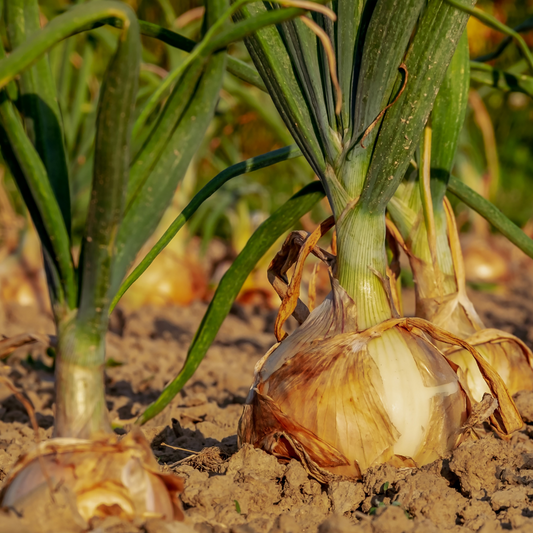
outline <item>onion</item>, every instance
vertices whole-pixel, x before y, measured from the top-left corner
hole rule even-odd
[[[186,306],[196,299],[201,298],[205,295],[207,287],[207,278],[201,265],[192,258],[186,256],[180,257],[172,251],[165,249],[156,258],[146,271],[128,290],[121,299],[121,304],[130,309],[136,309],[144,305],[164,306],[175,305]]]
[[[32,451],[20,459],[5,481],[0,496],[1,506],[14,508],[31,503],[31,494],[40,494],[39,488],[48,486],[52,492],[64,486],[74,494],[78,512],[87,523],[91,518],[118,515],[125,519],[157,517],[168,520],[183,520],[183,514],[178,495],[183,489],[183,481],[176,476],[160,473],[147,441],[139,430],[135,430],[118,442],[115,436],[94,440],[58,438],[42,442]]]
[[[467,338],[467,342],[476,348],[481,355],[494,369],[501,377],[509,391],[513,395],[522,390],[533,390],[533,355],[530,349],[519,339],[512,335],[496,329],[486,328]],[[447,357],[461,368],[465,374],[466,380],[473,397],[479,401],[488,390],[486,385],[477,367],[471,363],[471,358],[468,353],[458,347],[450,347],[445,352]]]
[[[422,247],[415,249],[415,244],[421,244],[425,238],[427,248],[427,237],[423,234],[407,239],[407,245],[401,233],[390,220],[387,224],[390,232],[407,254],[412,268],[416,291],[416,315],[446,330],[475,347],[482,356],[502,378],[510,393],[514,394],[521,390],[533,390],[533,353],[520,339],[508,333],[495,329],[487,329],[475,309],[467,294],[465,267],[453,211],[447,199],[445,199],[443,213],[445,222],[438,232],[440,244],[440,264],[449,264],[450,275],[440,271],[440,265],[427,262],[420,257]],[[478,402],[488,390],[484,379],[476,365],[472,363],[470,355],[459,347],[450,347],[439,345],[449,359],[460,367],[473,397]],[[435,283],[440,275],[441,283]]]
[[[450,203],[445,199],[448,234],[457,291],[442,298],[419,298],[417,293],[417,314],[465,340],[477,350],[502,378],[510,393],[514,394],[521,390],[533,390],[533,353],[519,338],[500,330],[485,328],[466,292],[465,269],[456,225]],[[486,384],[478,369],[472,364],[470,356],[458,347],[445,348],[446,355],[455,363],[460,366],[466,377],[467,383],[474,398],[479,402],[487,389]],[[418,271],[416,278],[420,281],[423,273]]]
[[[385,462],[398,466],[421,466],[435,460],[454,448],[463,438],[474,400],[462,375],[456,373],[457,368],[429,339],[428,335],[441,342],[458,344],[473,357],[487,383],[488,389],[500,402],[502,424],[492,421],[505,432],[521,428],[522,422],[501,380],[471,346],[421,319],[392,318],[361,331],[357,331],[357,309],[353,300],[332,276],[332,292],[320,306],[306,316],[294,287],[301,278],[304,254],[311,252],[331,264],[332,255],[313,247],[318,238],[314,234],[304,240],[291,283],[285,290],[278,286],[294,259],[293,245],[303,232],[293,232],[271,265],[270,278],[278,281],[273,285],[284,297],[276,325],[276,336],[281,340],[256,365],[254,378],[239,425],[239,444],[250,443],[286,460],[297,457],[317,480],[326,482],[332,474],[358,478],[372,465]],[[285,339],[280,327],[287,315],[293,313],[303,324]],[[282,269],[276,277],[271,271],[281,265]]]
[[[466,275],[469,281],[477,283],[500,283],[510,278],[509,260],[493,246],[489,246],[485,240],[493,241],[488,233],[483,239],[477,238],[468,243],[463,253],[464,257]]]

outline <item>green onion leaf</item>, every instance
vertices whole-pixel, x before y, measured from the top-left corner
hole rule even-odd
[[[227,168],[221,172],[206,184],[194,197],[180,214],[173,222],[158,241],[122,284],[112,302],[109,313],[113,310],[120,299],[129,288],[146,270],[160,253],[170,242],[178,232],[206,200],[232,178],[270,166],[282,161],[301,156],[301,152],[294,144],[244,161]]]
[[[124,5],[123,9],[127,20],[118,43],[116,53],[109,63],[100,94],[98,108],[92,188],[80,259],[80,288],[78,322],[91,328],[93,333],[100,335],[107,329],[108,311],[110,300],[109,291],[113,261],[116,251],[117,235],[122,218],[129,174],[131,129],[139,74],[141,51],[140,33],[135,15],[131,9]]]
[[[451,176],[448,186],[448,191],[454,195],[468,206],[477,212],[527,255],[533,259],[533,239],[529,238],[521,229],[510,220],[495,206],[454,176]]]
[[[246,279],[257,263],[281,235],[287,231],[325,195],[322,185],[318,182],[313,182],[305,187],[293,196],[264,222],[259,227],[254,233],[221,280],[210,304],[189,349],[186,361],[181,371],[172,382],[167,385],[157,400],[146,409],[135,423],[142,425],[155,416],[168,405],[193,374],[201,362],[214,339],[223,321],[228,314],[234,301]]]

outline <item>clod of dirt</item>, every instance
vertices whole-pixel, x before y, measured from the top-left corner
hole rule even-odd
[[[405,511],[396,506],[387,506],[379,509],[376,512],[377,519],[371,525],[372,529],[372,533],[402,533],[413,530],[414,524],[406,515]]]
[[[491,506],[494,511],[498,511],[502,509],[513,508],[524,508],[528,499],[528,495],[525,489],[521,487],[512,487],[496,491],[491,497],[490,502]]]
[[[499,476],[506,467],[512,468],[516,466],[518,459],[509,443],[490,436],[482,440],[466,442],[453,452],[453,456],[450,462],[450,469],[459,477],[461,489],[464,494],[475,499],[482,499],[490,496],[499,489],[501,483]]]
[[[464,526],[470,530],[477,531],[488,524],[489,525],[499,525],[495,512],[493,511],[489,502],[478,500],[469,500],[464,509],[459,512],[459,517]]]
[[[397,494],[396,500],[414,517],[427,518],[438,526],[447,527],[453,526],[456,522],[458,514],[462,511],[467,504],[467,500],[456,491],[450,488],[444,479],[431,473],[419,471],[413,471],[412,475],[398,482],[395,487]]]
[[[337,514],[342,515],[348,512],[356,510],[365,497],[365,493],[361,483],[354,483],[350,481],[334,481],[329,485],[327,493],[332,503],[332,511]]]
[[[516,393],[513,398],[520,414],[525,423],[533,423],[533,391],[524,390]]]
[[[207,522],[211,525],[235,526],[267,518],[269,531],[277,515],[274,507],[281,499],[281,487],[276,481],[283,476],[285,468],[272,456],[248,446],[243,448],[229,460],[225,476],[210,476],[206,474],[194,474],[194,469],[188,466],[177,469],[178,474],[189,474],[182,499],[185,505],[192,507],[188,515],[193,522]]]
[[[275,520],[272,527],[268,533],[297,533],[300,531],[300,527],[297,521],[293,516],[289,515],[279,515]]]
[[[300,494],[303,486],[308,483],[309,477],[306,471],[298,460],[291,460],[286,469],[284,475],[286,483],[285,484],[284,491],[286,495],[295,495]]]
[[[229,476],[238,476],[242,477],[244,471],[246,475],[255,477],[258,479],[271,480],[280,478],[284,475],[285,468],[275,457],[259,450],[250,445],[245,445],[230,459],[226,473]]]
[[[170,523],[159,519],[148,520],[144,527],[146,533],[195,533],[195,530],[189,525],[185,523],[174,522]]]
[[[379,494],[382,490],[385,484],[392,484],[396,481],[398,476],[396,467],[386,464],[382,464],[375,467],[369,468],[363,478],[364,490],[367,495]]]
[[[342,516],[334,515],[321,524],[318,529],[318,533],[366,533],[367,529],[356,526],[348,519]]]

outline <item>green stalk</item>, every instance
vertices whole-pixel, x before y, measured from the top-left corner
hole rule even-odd
[[[105,356],[105,335],[96,333],[84,324],[80,324],[74,313],[64,318],[57,324],[58,332],[58,352],[56,360],[55,381],[56,408],[54,426],[54,437],[91,438],[112,432],[105,399],[105,382],[104,378]]]
[[[152,95],[136,121],[133,132],[135,137],[157,105],[164,93],[176,82],[181,78],[189,66],[199,57],[205,57],[212,53],[225,47],[232,42],[239,40],[256,30],[266,25],[272,24],[304,13],[304,10],[289,9],[284,12],[274,11],[262,17],[256,17],[243,23],[233,25],[224,32],[221,31],[224,26],[239,9],[252,0],[236,0],[212,25],[202,40],[192,51],[183,62],[166,77]]]
[[[417,316],[432,322],[458,336],[465,339],[484,327],[468,298],[465,291],[464,269],[454,222],[448,219],[443,201],[448,185],[457,147],[459,135],[462,128],[467,107],[469,84],[469,61],[466,31],[461,38],[432,111],[431,128],[426,125],[424,138],[420,146],[419,171],[418,175],[414,172],[402,184],[389,205],[389,212],[405,242],[415,283]]]
[[[429,3],[419,22],[417,31],[404,62],[409,79],[402,93],[401,86],[406,82],[404,75],[398,74],[396,85],[389,99],[393,104],[386,113],[380,127],[376,127],[369,137],[370,143],[375,143],[371,156],[361,150],[360,143],[354,147],[351,162],[349,156],[340,176],[340,182],[347,185],[347,191],[352,198],[342,212],[335,206],[338,237],[338,276],[342,286],[357,303],[358,315],[358,327],[369,327],[391,316],[386,278],[385,223],[383,216],[385,207],[403,177],[421,134],[455,48],[454,44],[448,44],[452,31],[457,43],[468,18],[451,9],[443,2]],[[369,98],[364,91],[360,97],[361,102],[358,117],[368,117],[355,126],[354,133],[363,132],[363,127],[375,113],[366,111],[373,104],[378,111],[383,105],[383,93],[373,89]],[[378,40],[366,50],[370,56],[378,47],[386,57],[382,42]],[[361,74],[366,79],[365,72],[372,72],[371,66],[365,66],[365,56],[363,55]],[[344,211],[353,207],[358,214],[344,216]],[[381,17],[388,23],[389,11],[383,8]],[[363,186],[358,185],[361,172],[365,175]],[[412,10],[420,8],[413,5]]]
[[[246,279],[255,266],[281,235],[287,231],[320,200],[324,197],[324,192],[320,183],[315,181],[309,184],[294,195],[290,199],[259,226],[221,280],[190,346],[185,363],[179,373],[165,388],[159,398],[144,411],[137,420],[135,424],[142,425],[162,411],[183,387],[198,367],[216,335]]]
[[[67,230],[70,234],[71,212],[66,150],[63,143],[64,135],[60,111],[56,95],[55,87],[47,55],[38,60],[32,67],[22,72],[18,82],[20,90],[18,102],[25,121],[26,129],[45,167],[53,191],[62,213]],[[6,3],[5,18],[10,47],[14,50],[40,31],[39,10],[37,0],[11,0]]]
[[[105,344],[111,295],[110,290],[112,269],[116,254],[117,236],[125,205],[130,159],[129,148],[141,54],[140,33],[135,15],[129,7],[123,5],[122,12],[126,19],[115,54],[109,63],[102,86],[98,107],[92,191],[80,258],[78,309],[58,321],[59,342],[56,363],[56,402],[55,437],[93,438],[111,431],[106,408],[104,384]]]
[[[446,216],[443,203],[454,161],[459,135],[463,125],[467,104],[469,85],[469,61],[467,36],[465,32],[459,41],[458,46],[441,87],[432,112],[432,139],[430,145],[422,142],[419,166],[421,171],[418,177],[415,172],[400,186],[388,207],[391,216],[411,253],[410,261],[416,281],[417,301],[432,298],[442,299],[447,295],[456,293],[458,288],[455,280],[452,256],[448,239]],[[431,178],[424,188],[423,178]],[[429,177],[427,171],[427,165],[430,165]],[[421,172],[426,167],[426,173]]]
[[[344,217],[337,218],[337,276],[341,285],[355,301],[357,310],[357,330],[361,331],[379,323],[393,316],[390,302],[384,285],[386,278],[387,258],[385,250],[385,219],[382,213],[371,213],[363,207],[349,210]]]
[[[6,91],[1,91],[0,96],[0,123],[2,130],[0,137],[0,144],[3,156],[11,171],[38,232],[43,248],[45,261],[55,314],[59,316],[67,310],[75,308],[77,295],[76,284],[76,275],[70,251],[70,240],[61,211],[42,161],[27,135],[14,105],[7,97]]]

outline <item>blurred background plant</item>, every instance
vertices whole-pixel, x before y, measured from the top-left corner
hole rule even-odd
[[[302,158],[296,158],[233,180],[202,206],[188,224],[125,295],[121,304],[132,309],[143,304],[166,305],[185,305],[198,298],[207,299],[226,270],[258,226],[296,191],[313,179],[312,171]],[[533,180],[533,132],[530,126],[533,115],[533,99],[522,92],[506,92],[472,81],[468,112],[460,143],[454,174],[497,206],[511,220],[533,235],[533,205],[528,194]],[[292,140],[268,94],[227,73],[216,112],[205,139],[161,224],[139,255],[143,256],[197,191],[223,169],[242,160],[291,144]],[[84,225],[91,183],[95,118],[100,83],[111,51],[115,48],[118,31],[107,26],[66,39],[53,49],[50,58],[65,124],[65,137],[70,169],[75,257]],[[40,257],[34,245],[35,234],[9,171],[2,164],[0,236],[0,293],[5,301],[15,301],[21,305],[37,303],[44,311],[49,307]],[[479,215],[452,198],[462,236],[469,279],[477,288],[492,288],[512,275],[512,263],[520,263],[526,256],[498,236]],[[128,0],[140,19],[155,23],[195,40],[200,36],[203,8],[201,0]],[[188,54],[151,37],[143,37],[143,53],[138,101],[140,111],[169,71],[181,64]],[[477,6],[509,26],[523,25],[522,35],[529,45],[533,45],[533,0],[481,0]],[[274,306],[278,300],[266,278],[265,269],[278,246],[274,246],[249,276],[240,293],[239,301]],[[499,48],[506,36],[471,17],[468,30],[471,57],[483,60]],[[508,46],[497,57],[488,62],[493,67],[518,74],[526,72],[527,66],[516,46]],[[43,0],[40,4],[43,24],[75,3],[62,0]],[[309,226],[328,215],[328,205],[321,201],[300,224]],[[240,60],[250,61],[244,45],[236,42],[228,51]],[[145,128],[134,140],[133,152],[141,146]],[[169,274],[179,265],[183,273],[179,280]],[[410,274],[404,271],[403,282],[409,286]]]
[[[124,298],[122,305],[136,307],[145,304],[165,305],[172,304],[185,305],[197,298],[206,298],[210,293],[209,286],[218,281],[258,225],[314,176],[301,158],[279,164],[276,168],[256,171],[251,178],[237,178],[203,206],[196,215],[191,225],[183,229]],[[93,167],[95,116],[100,85],[111,51],[115,49],[119,31],[107,26],[66,39],[51,51],[50,61],[59,95],[59,103],[65,123],[65,138],[71,177],[72,228],[75,258],[78,254],[87,211]],[[228,73],[214,119],[198,153],[159,227],[138,256],[142,258],[197,191],[221,170],[244,159],[290,144],[291,139],[268,96]],[[6,301],[16,301],[22,305],[39,302],[45,310],[49,305],[37,246],[24,245],[32,235],[24,205],[8,170],[2,164],[1,196],[2,208],[2,258],[9,256],[0,269],[0,285]],[[172,29],[193,40],[199,37],[204,9],[202,3],[185,0],[128,2],[140,19]],[[137,102],[140,110],[170,71],[183,62],[189,54],[150,37],[143,37],[143,53]],[[253,272],[243,288],[243,298],[274,304],[274,295],[265,277]],[[76,2],[40,1],[42,25]],[[245,60],[248,54],[243,45],[235,44],[230,53]],[[134,140],[133,152],[139,149],[149,128],[144,128]],[[180,278],[168,276],[179,266],[183,268]],[[268,264],[268,256],[256,270]],[[15,276],[19,290],[12,289]],[[21,284],[21,276],[29,280]],[[154,110],[149,118],[158,115]]]
[[[455,175],[498,207],[505,215],[531,235],[533,230],[533,209],[529,192],[533,178],[531,171],[533,163],[533,132],[531,128],[533,117],[533,93],[507,92],[472,81],[467,114],[456,161]],[[463,233],[462,238],[468,280],[478,288],[491,289],[493,285],[509,280],[513,272],[513,266],[523,261],[526,256],[494,232],[483,218],[464,206],[455,204],[458,224]],[[505,35],[472,17],[468,24],[468,32],[470,55],[474,61],[486,63],[497,69],[515,74],[533,75],[517,46],[507,46],[501,50],[501,45],[511,41]],[[522,29],[520,33],[529,47],[533,46],[533,4],[530,0],[514,1],[505,0],[493,1],[480,0],[476,6],[510,27]]]

